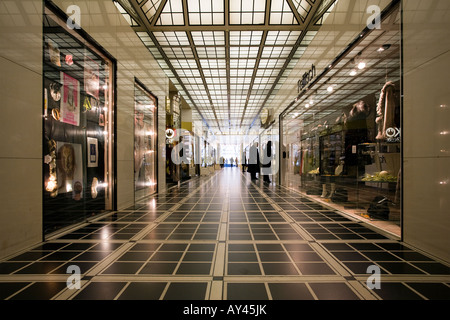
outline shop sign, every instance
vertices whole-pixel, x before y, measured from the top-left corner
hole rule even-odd
[[[173,139],[175,135],[175,131],[174,130],[169,128],[169,130],[168,128],[165,132],[166,138],[171,139]]]
[[[176,131],[174,129],[168,128],[170,129],[166,129],[165,133],[166,139],[166,144],[170,144],[173,143],[173,140],[176,134]]]
[[[372,5],[367,8],[367,12],[368,14],[372,14],[367,20],[367,25],[368,29],[372,30],[375,29],[381,29],[381,9],[379,6],[375,5]]]
[[[300,93],[312,80],[316,75],[316,68],[314,64],[313,64],[311,68],[308,72],[305,72],[301,80],[298,81],[298,93]]]
[[[69,5],[66,12],[69,16],[70,15],[67,20],[67,27],[72,30],[75,29],[81,29],[81,10],[79,6],[75,5]]]
[[[396,128],[388,128],[386,131],[386,141],[389,143],[400,143],[401,131],[400,129],[395,127]]]

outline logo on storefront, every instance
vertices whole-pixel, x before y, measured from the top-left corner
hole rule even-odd
[[[172,129],[167,129],[165,133],[166,134],[166,138],[169,139],[173,139],[175,135],[175,131]]]
[[[401,132],[402,131],[398,128],[391,128],[393,127],[389,128],[386,131],[387,142],[394,143],[400,142]]]
[[[304,73],[301,80],[298,81],[298,93],[299,93],[312,81],[315,76],[316,78],[316,68],[314,63],[309,71]]]

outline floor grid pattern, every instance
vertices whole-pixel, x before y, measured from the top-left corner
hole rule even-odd
[[[326,207],[295,191],[271,184],[251,180],[236,168],[226,168],[210,176],[194,179],[168,191],[142,200],[130,207],[95,219],[0,262],[0,299],[5,300],[128,300],[374,300],[446,300],[450,299],[450,266],[444,262],[435,259],[362,222]],[[68,289],[69,266],[77,266],[81,272],[79,289]],[[380,288],[369,289],[368,280],[372,275],[367,269],[375,265],[380,271]]]

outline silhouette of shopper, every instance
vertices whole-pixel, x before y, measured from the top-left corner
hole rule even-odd
[[[254,143],[250,148],[248,166],[248,171],[251,175],[251,179],[253,180],[257,180],[256,174],[259,173],[260,167],[259,153],[258,150],[257,143]]]
[[[263,169],[262,168],[263,180],[264,182],[271,183],[270,176],[269,178],[269,173],[271,169],[272,147],[272,141],[268,141],[265,149],[263,155],[263,161],[262,165]]]

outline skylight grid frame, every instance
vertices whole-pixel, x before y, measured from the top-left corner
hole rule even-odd
[[[187,8],[188,13],[189,25],[224,25],[225,21],[225,14],[224,10],[225,2],[224,0],[220,1],[216,0],[187,0]]]
[[[236,46],[240,45],[249,46],[259,46],[261,43],[262,37],[263,35],[263,31],[229,31],[230,43],[231,46]]]
[[[259,47],[241,46],[232,46],[229,48],[230,54],[230,58],[233,59],[256,59],[258,55]]]
[[[234,87],[241,92],[248,88],[247,98],[243,101],[243,105],[249,102],[251,91],[255,88],[267,90],[267,86],[263,87],[259,84],[255,84],[256,70],[258,70],[264,44],[268,31],[289,31],[302,32],[311,27],[307,21],[312,19],[321,1],[308,0],[309,4],[314,4],[305,24],[299,23],[297,10],[292,11],[297,20],[294,25],[274,26],[269,25],[270,1],[260,0],[234,0],[224,1],[224,25],[205,26],[201,25],[192,25],[189,21],[189,10],[195,12],[195,0],[162,0],[152,21],[143,22],[142,13],[139,17],[142,23],[139,28],[135,28],[136,32],[141,32],[145,30],[151,35],[158,32],[182,32],[186,34],[190,43],[186,45],[185,37],[175,39],[180,43],[175,43],[173,38],[166,38],[165,43],[182,44],[187,46],[191,46],[200,76],[203,81],[207,95],[209,90],[216,90],[207,86],[204,73],[206,69],[202,68],[200,60],[211,69],[217,69],[215,63],[223,57],[223,50],[225,50],[225,61],[229,62],[219,68],[227,71],[226,79],[230,79],[230,71],[233,64],[230,57],[231,43],[240,46],[255,46],[258,51],[258,55],[254,62],[250,58],[245,63],[246,67],[255,68],[249,84],[247,77],[232,86],[231,81],[227,82],[227,93],[229,101],[232,94],[231,88]],[[180,91],[185,91],[188,96],[186,100],[191,100],[183,82],[179,78],[172,64],[178,63],[174,59],[191,57],[190,50],[185,51],[180,49],[170,50],[176,57],[169,59],[154,36],[150,36],[150,41],[146,40],[149,51],[162,62],[160,64],[170,77],[175,77],[174,82],[181,86]],[[230,16],[237,4],[245,14],[254,9],[256,15],[252,15],[252,25],[236,25],[232,23]],[[191,9],[183,10],[184,25],[164,25],[155,23],[161,18],[161,14],[176,13],[181,13],[180,4],[185,9],[191,5]],[[215,43],[209,43],[202,48],[197,46],[197,40],[195,32],[200,32],[202,37],[211,32],[220,32],[225,35],[221,40],[220,47]],[[273,83],[268,95],[263,101],[267,101],[270,97],[271,93],[280,88],[279,81],[284,81],[286,70],[290,65],[285,63],[283,66],[281,62],[277,64],[278,80]],[[294,36],[282,45],[281,38],[273,46],[285,50],[284,54],[289,57],[293,56],[291,47],[287,51],[284,45],[294,43]],[[135,0],[130,0],[133,9],[139,11],[145,5],[150,5],[146,2]],[[239,51],[238,57],[244,57],[247,49],[234,49]],[[195,70],[192,65],[183,65],[183,69]],[[216,33],[208,39],[215,41],[219,38]],[[287,1],[291,8],[299,3],[295,3],[291,0]],[[219,12],[213,8],[205,9],[205,12]],[[170,21],[166,23],[170,24],[176,24],[172,16]],[[263,82],[268,80],[262,77],[258,82]],[[261,23],[255,24],[255,19],[260,19]],[[151,41],[153,41],[156,48],[151,48]],[[241,67],[243,63],[241,60],[236,67]],[[203,60],[213,60],[212,64]],[[215,5],[209,0],[210,7]],[[248,51],[256,52],[255,49],[248,49]],[[258,17],[257,13],[265,13]],[[277,48],[271,52],[279,52]],[[240,20],[245,19],[241,14]],[[214,108],[212,101],[210,108]],[[199,110],[194,102],[195,109]],[[293,47],[298,46],[297,42]],[[201,2],[197,0],[197,5]],[[238,33],[241,38],[237,37]]]
[[[183,0],[168,0],[165,4],[164,8],[160,14],[156,23],[156,25],[185,25],[184,13]]]
[[[284,24],[293,25],[300,23],[295,16],[291,6],[287,0],[271,0],[270,18],[269,19],[271,25],[280,25]]]
[[[218,77],[226,79],[226,69],[204,69],[203,71],[205,78],[218,78]]]
[[[190,47],[163,47],[163,49],[165,53],[169,59],[180,59],[185,60],[194,58],[194,54],[191,49]]]
[[[314,18],[314,24],[317,25],[322,25],[323,23],[334,8],[335,5],[337,4],[338,0],[323,0]]]
[[[253,69],[237,69],[232,68],[234,69],[230,69],[230,77],[236,78],[243,77],[251,77],[253,74]]]
[[[304,22],[310,11],[312,7],[312,4],[310,3],[306,0],[291,0],[293,1],[292,2],[301,18],[302,22]],[[312,0],[313,5],[314,4],[315,0]],[[286,0],[289,2],[290,0]]]
[[[232,25],[251,25],[264,24],[266,19],[266,0],[229,0],[229,23]]]
[[[128,23],[131,27],[137,26],[135,27],[139,26],[139,25],[134,17],[136,15],[134,14],[129,14],[127,10],[123,7],[123,3],[115,2],[114,3],[116,7]],[[131,6],[128,10],[132,10]]]
[[[293,48],[294,47],[279,47],[265,46],[262,53],[261,58],[273,59],[275,57],[283,60],[287,59]]]
[[[226,59],[226,55],[227,56],[225,47],[198,47],[196,48],[198,56],[201,59]]]
[[[145,15],[148,19],[150,22],[156,14],[159,7],[161,3],[161,0],[148,0],[144,2],[146,3],[142,5],[142,2],[140,3],[142,6],[142,9]]]
[[[177,59],[177,60],[172,62],[173,67],[176,69],[197,69],[197,64],[195,59],[186,59],[180,60],[182,59]]]
[[[163,47],[166,46],[190,46],[190,43],[186,32],[182,31],[163,31],[161,32],[154,32],[153,34],[155,37],[159,45]]]
[[[223,31],[191,31],[192,38],[195,46],[225,46],[225,32]]]
[[[284,61],[281,59],[260,59],[259,64],[259,69],[278,69],[281,71],[282,68],[284,64]]]
[[[294,46],[298,38],[301,34],[301,31],[268,31],[265,44],[267,46]]]
[[[199,59],[199,67],[203,68],[204,69],[222,69],[226,68],[226,60],[224,59]]]
[[[257,59],[231,59],[229,60],[230,68],[233,69],[254,69],[256,65]]]

